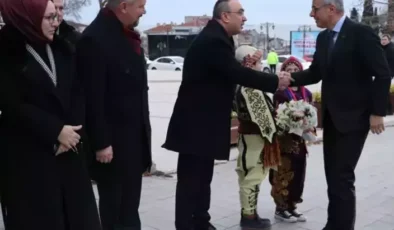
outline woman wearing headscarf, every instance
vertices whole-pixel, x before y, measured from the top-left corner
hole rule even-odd
[[[270,220],[260,218],[257,211],[258,198],[261,184],[268,174],[271,168],[276,168],[280,163],[280,153],[279,146],[276,140],[276,133],[277,131],[274,118],[274,107],[272,102],[268,95],[262,91],[241,86],[237,86],[235,97],[235,106],[240,124],[238,130],[240,135],[238,145],[239,153],[236,170],[238,177],[241,208],[241,227],[253,229],[264,229],[270,226]],[[253,47],[244,45],[239,47],[236,51],[236,58],[242,65],[256,70],[261,72],[261,61],[262,53]]]
[[[0,109],[2,113],[0,128],[1,164],[1,176],[2,199],[6,214],[5,222],[7,230],[29,230],[33,229],[68,230],[96,230],[100,228],[96,204],[89,176],[81,155],[81,142],[79,133],[82,127],[83,112],[79,104],[81,91],[74,72],[74,62],[71,49],[63,40],[57,38],[55,34],[58,24],[57,14],[53,2],[46,0],[0,0],[0,10],[6,24],[0,31]]]
[[[306,166],[307,148],[303,138],[294,134],[287,134],[280,137],[281,157],[281,164],[277,170],[270,170],[270,182],[272,186],[271,194],[276,205],[275,218],[287,222],[302,222],[306,221],[306,217],[297,210],[297,204],[302,202],[302,196],[304,185]],[[275,93],[273,99],[275,107],[278,107],[280,104],[294,100],[303,100],[307,102],[312,102],[312,95],[310,91],[304,87],[290,87],[286,89]],[[281,71],[292,72],[302,71],[303,68],[301,63],[294,57],[290,57],[281,65]]]

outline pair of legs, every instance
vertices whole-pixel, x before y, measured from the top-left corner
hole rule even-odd
[[[325,171],[328,188],[328,196],[329,200],[328,211],[328,219],[325,230],[354,230],[356,213],[355,178],[355,174],[354,172],[365,143],[369,130],[367,129],[344,133],[341,132],[337,129],[332,121],[330,114],[326,111],[323,122],[324,128],[323,139],[324,137],[324,161]]]
[[[99,195],[99,208],[102,227],[103,230],[116,230],[120,229],[131,230],[141,230],[141,223],[138,210],[139,209],[142,184],[142,164],[138,165],[134,164],[127,167],[129,169],[112,169],[117,166],[113,162],[109,164],[104,164],[100,165],[103,175],[107,173],[107,177],[98,177],[96,181]]]
[[[211,190],[210,185],[212,181],[214,169],[214,159],[209,157],[204,157],[181,152],[179,155],[177,169],[178,181],[176,189],[176,204],[175,225],[177,230],[189,230],[193,229],[198,230],[205,230],[214,229],[209,222],[211,217],[209,213]]]
[[[239,140],[238,146],[239,152],[236,171],[238,175],[239,190],[241,207],[241,226],[245,227],[262,228],[270,227],[270,221],[266,219],[260,219],[257,213],[258,199],[261,184],[268,174],[270,168],[264,168],[262,161],[262,153],[264,146],[264,139],[259,135],[252,135],[241,134]]]
[[[306,218],[302,214],[297,211],[297,204],[302,202],[302,197],[304,186],[306,170],[306,154],[301,155],[291,154],[282,154],[281,161],[282,159],[282,163],[277,170],[270,170],[270,182],[272,186],[271,195],[273,198],[276,205],[276,212],[275,217],[283,221],[289,222],[306,221]]]
[[[276,72],[276,64],[272,65],[268,65],[270,66],[270,69],[271,73],[275,74]]]

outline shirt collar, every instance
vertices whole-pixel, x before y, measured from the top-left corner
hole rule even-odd
[[[332,31],[336,31],[334,32],[339,33],[343,25],[346,18],[346,17],[344,14],[338,21],[332,30]]]

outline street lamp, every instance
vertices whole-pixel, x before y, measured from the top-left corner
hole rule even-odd
[[[303,58],[305,55],[305,46],[306,46],[305,42],[306,36],[306,32],[311,32],[312,29],[311,26],[307,25],[303,25],[299,27],[298,30],[299,32],[303,32]]]

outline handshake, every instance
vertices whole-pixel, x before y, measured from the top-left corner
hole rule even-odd
[[[294,82],[294,80],[295,79],[291,78],[291,74],[287,72],[281,71],[278,75],[278,80],[279,78],[278,84],[278,88],[279,90],[283,90],[287,88],[292,83],[290,82]]]

